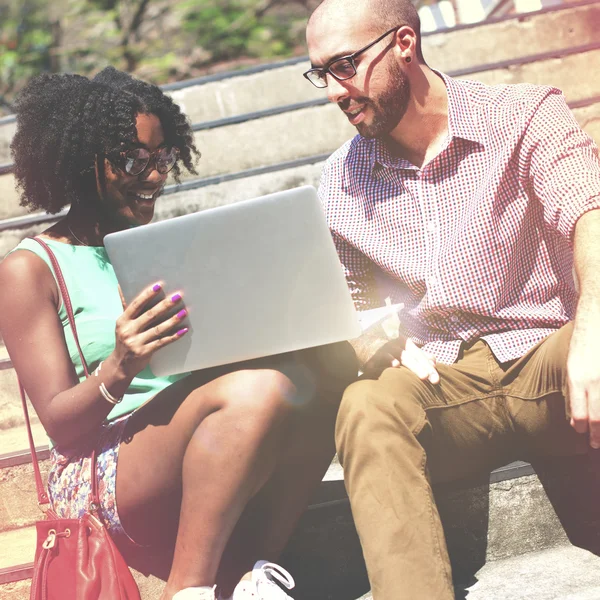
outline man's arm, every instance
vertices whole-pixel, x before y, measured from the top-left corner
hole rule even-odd
[[[421,350],[411,341],[402,336],[391,340],[387,334],[384,324],[388,316],[370,326],[360,337],[350,341],[356,353],[360,369],[366,377],[377,378],[385,368],[403,365],[411,370],[420,378],[435,384],[440,381],[435,365],[435,358]],[[375,301],[376,287],[369,260],[334,233],[334,240],[355,305],[359,311],[377,307],[382,303]]]
[[[533,115],[524,139],[524,155],[529,161],[529,177],[535,195],[544,206],[544,218],[547,224],[573,243],[575,268],[579,282],[580,293],[567,360],[567,378],[572,427],[580,433],[590,432],[590,444],[595,448],[600,448],[600,325],[600,209],[600,164],[597,145],[579,126],[561,94],[554,89],[542,101]]]
[[[590,432],[590,445],[594,448],[600,448],[600,270],[600,210],[591,210],[582,216],[577,222],[574,239],[575,267],[579,282],[580,294],[568,356],[567,370],[572,426],[580,433]]]
[[[350,341],[356,353],[361,371],[368,377],[377,378],[384,368],[404,365],[422,379],[427,379],[433,383],[439,383],[439,376],[435,368],[435,359],[424,352],[409,340],[402,338],[390,340],[386,333],[381,321],[374,324],[358,338]],[[383,299],[377,297],[378,293],[374,274],[372,261],[337,232],[329,217],[328,211],[332,190],[337,184],[335,178],[331,177],[330,165],[326,164],[322,173],[318,193],[326,213],[334,242],[356,309],[360,311],[381,307]]]

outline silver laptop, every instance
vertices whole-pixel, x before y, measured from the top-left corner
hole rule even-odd
[[[180,290],[189,315],[182,323],[191,330],[179,340],[155,353],[149,366],[155,375],[161,376],[204,368],[350,339],[361,335],[358,320],[316,190],[310,186],[306,186],[110,234],[105,237],[105,245],[127,303],[147,286],[161,280],[167,294]]]

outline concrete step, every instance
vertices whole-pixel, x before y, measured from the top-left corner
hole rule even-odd
[[[488,68],[484,71],[470,72],[465,75],[465,79],[475,79],[489,85],[524,83],[547,85],[553,85],[563,91],[568,101],[572,102],[598,96],[600,89],[600,83],[597,78],[586,76],[591,70],[600,67],[600,47],[557,57],[548,54],[546,58],[518,64],[499,64],[497,68]]]
[[[32,465],[28,464],[2,468],[0,472],[0,534],[32,526],[42,516],[38,505]],[[39,463],[45,482],[50,466],[50,461],[44,460]]]
[[[600,596],[600,558],[589,552],[572,546],[562,546],[556,548],[540,551],[489,563],[476,573],[477,582],[466,588],[458,587],[456,595],[457,599],[480,600],[500,599],[507,600],[598,600]]]
[[[596,41],[600,19],[600,4],[596,0],[592,2],[559,4],[539,12],[513,14],[503,18],[423,35],[423,50],[426,61],[431,65],[440,65],[440,70],[466,69],[487,62],[513,60],[537,52],[549,52],[586,44]]]
[[[333,151],[356,132],[336,105],[330,104],[301,109],[249,121],[197,132],[195,136],[197,146],[204,153],[198,165],[199,176],[207,177],[244,170]],[[600,67],[600,45],[597,49],[570,55],[558,59],[549,57],[529,63],[508,66],[465,75],[466,78],[480,80],[487,84],[514,83],[527,82],[537,84],[551,84],[563,90],[569,103],[593,97],[600,98],[600,79],[586,76],[594,65]]]
[[[600,573],[600,558],[586,551],[572,546],[562,546],[555,548],[489,563],[476,573],[477,582],[469,586],[457,585],[455,589],[456,600],[540,600],[600,600],[600,586],[598,582]],[[372,594],[368,592],[357,600],[373,600]]]
[[[35,526],[29,526],[0,533],[0,571],[5,570],[16,565],[21,565],[33,562],[35,552],[36,540],[36,530]]]
[[[7,429],[0,429],[0,450],[2,455],[11,454],[21,454],[23,451],[28,452],[28,440],[27,433],[24,423]],[[41,424],[34,412],[31,416],[32,420],[32,429],[35,442],[37,447],[46,446],[48,442],[47,437]],[[22,415],[19,415],[19,423],[23,422]]]

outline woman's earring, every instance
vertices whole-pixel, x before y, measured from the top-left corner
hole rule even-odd
[[[405,62],[407,63],[410,63],[412,59],[410,56],[408,56],[405,58]]]

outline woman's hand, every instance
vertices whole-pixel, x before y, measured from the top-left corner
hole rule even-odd
[[[125,379],[132,379],[147,366],[153,354],[159,349],[178,340],[186,333],[189,329],[180,325],[187,315],[187,311],[183,309],[171,317],[172,308],[182,302],[182,297],[180,293],[176,293],[167,297],[148,309],[149,304],[163,288],[159,283],[142,291],[129,305],[125,306],[124,311],[116,321],[115,338],[115,349],[111,356],[121,376]]]

